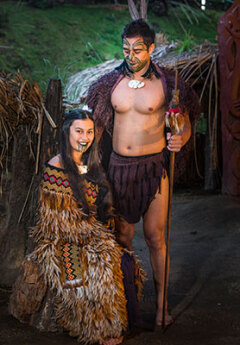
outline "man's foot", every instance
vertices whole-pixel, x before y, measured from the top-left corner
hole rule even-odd
[[[102,342],[101,345],[114,345],[121,344],[123,340],[123,337],[118,337],[120,338],[114,338],[108,339]]]
[[[164,326],[165,327],[166,327],[172,324],[173,323],[173,319],[171,315],[167,312],[169,311],[165,311]],[[162,321],[162,310],[161,310],[157,312],[156,317],[156,328],[161,327],[162,327],[163,324],[162,323],[163,319]]]

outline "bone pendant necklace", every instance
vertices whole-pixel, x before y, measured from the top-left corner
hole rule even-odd
[[[88,169],[87,165],[78,165],[78,170],[80,174],[86,174],[88,170]]]
[[[132,81],[131,79],[128,83],[129,88],[136,89],[137,89],[141,88],[145,86],[145,83],[142,81],[132,79]]]
[[[79,164],[76,163],[78,170],[79,174],[86,174],[88,171],[88,166],[87,165],[83,165]]]

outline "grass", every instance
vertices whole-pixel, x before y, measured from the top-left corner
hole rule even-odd
[[[49,78],[61,78],[63,85],[69,76],[81,70],[110,59],[122,57],[120,33],[123,27],[130,19],[127,6],[122,6],[123,10],[113,10],[110,6],[98,5],[72,5],[68,4],[60,5],[44,10],[30,7],[24,2],[8,2],[0,2],[0,49],[0,70],[15,73],[18,69],[28,78],[37,81],[41,89],[45,91]],[[169,35],[169,40],[186,40],[186,36],[176,19],[175,13],[183,21],[186,32],[190,32],[196,42],[201,43],[206,39],[215,43],[216,33],[216,24],[220,13],[208,12],[209,19],[202,17],[198,18],[199,23],[195,22],[191,24],[180,9],[169,10],[169,16],[160,18],[149,14],[149,22],[154,28],[156,32],[162,32]]]

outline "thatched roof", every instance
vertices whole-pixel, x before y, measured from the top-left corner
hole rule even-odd
[[[43,96],[37,84],[24,79],[20,72],[18,72],[14,75],[3,72],[0,72],[0,168],[6,167],[4,160],[8,151],[9,142],[18,129],[23,126],[26,128],[26,136],[28,137],[32,155],[36,158],[36,171],[38,168],[38,164],[41,135],[43,114],[45,114],[53,127],[56,126],[55,125],[45,107]],[[32,136],[38,134],[38,145],[37,152],[33,152],[32,145]],[[0,179],[0,186],[1,184],[1,177]]]
[[[7,129],[11,132],[13,132],[21,125],[33,124],[34,121],[38,119],[38,115],[43,99],[41,92],[36,84],[31,85],[27,80],[25,80],[19,72],[15,75],[7,74],[3,72],[0,75],[0,111],[1,123],[3,127]]]

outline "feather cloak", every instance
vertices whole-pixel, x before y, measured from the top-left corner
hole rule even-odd
[[[93,215],[88,218],[84,217],[73,195],[67,176],[63,170],[47,165],[43,175],[43,181],[40,190],[40,195],[37,226],[32,230],[31,235],[36,240],[36,246],[34,250],[25,260],[21,274],[15,284],[10,300],[10,313],[22,322],[27,322],[36,326],[41,330],[56,330],[62,327],[68,331],[70,335],[78,337],[78,341],[88,344],[101,342],[105,339],[119,337],[127,327],[128,321],[123,281],[123,274],[121,268],[121,260],[124,250],[115,242],[113,220],[109,219],[107,224],[103,224]],[[98,185],[86,180],[86,196],[89,203],[94,206],[98,195]],[[136,283],[139,292],[141,290],[143,275],[136,261]]]

